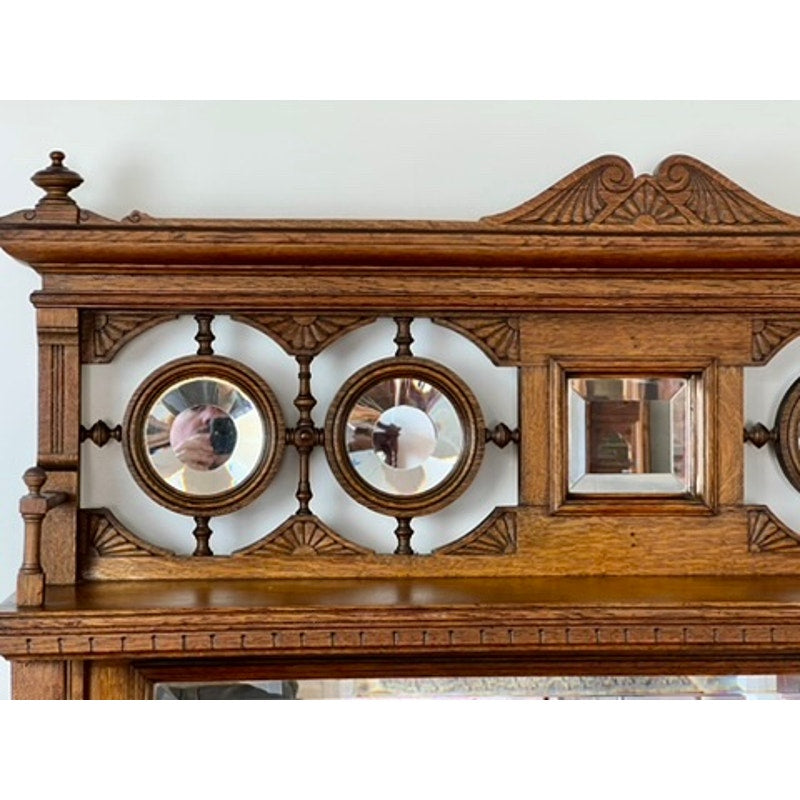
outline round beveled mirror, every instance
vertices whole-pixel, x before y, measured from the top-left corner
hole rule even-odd
[[[222,514],[240,508],[256,496],[273,475],[283,450],[284,426],[277,403],[270,390],[257,375],[242,365],[219,356],[183,358],[166,365],[148,377],[136,392],[126,414],[123,443],[127,462],[136,480],[149,495],[168,508],[187,514]]]
[[[477,470],[484,448],[483,421],[478,404],[469,388],[455,375],[440,365],[424,359],[409,357],[388,359],[367,366],[349,379],[334,399],[326,424],[327,456],[337,479],[355,499],[374,510],[393,515],[416,515],[430,513],[451,502],[464,491]]]
[[[794,488],[800,491],[800,378],[792,384],[781,401],[777,414],[775,427],[776,431],[775,448],[779,463],[784,473]]]

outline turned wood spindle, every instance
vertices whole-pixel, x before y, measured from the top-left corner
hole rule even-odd
[[[414,341],[414,339],[410,332],[410,328],[413,321],[413,317],[395,317],[394,320],[397,326],[397,332],[394,341],[397,346],[395,357],[405,357],[412,356],[411,345]]]
[[[498,423],[494,428],[485,430],[485,441],[494,443],[498,448],[502,449],[512,442],[519,443],[520,439],[520,432],[519,428],[512,430],[504,423]]]
[[[47,473],[41,467],[31,467],[22,476],[29,493],[20,500],[20,512],[25,525],[23,563],[18,573],[17,588],[17,606],[42,606],[44,599],[45,578],[41,563],[41,536],[43,520],[50,509],[66,501],[69,496],[64,492],[40,492],[47,478]]]
[[[414,532],[411,526],[409,518],[405,518],[397,517],[397,526],[394,532],[398,542],[397,546],[393,553],[396,555],[413,555],[414,551],[410,542]]]
[[[296,447],[299,457],[299,475],[296,496],[299,505],[296,513],[300,515],[310,514],[310,502],[313,496],[310,483],[310,453],[314,446],[322,443],[323,431],[315,427],[311,413],[317,402],[311,392],[311,373],[310,366],[313,356],[305,354],[295,356],[299,366],[298,375],[299,388],[294,404],[300,414],[296,427],[287,431],[287,440]]]
[[[196,557],[207,557],[213,555],[209,542],[211,536],[213,532],[209,525],[210,517],[204,516],[195,516],[194,518],[196,525],[193,531],[193,535],[196,540],[196,546],[192,555]]]
[[[122,433],[122,429],[121,425],[117,425],[112,428],[106,424],[103,420],[99,420],[88,429],[81,424],[79,438],[81,442],[89,440],[98,447],[103,447],[112,439],[117,441],[121,441]]]
[[[757,448],[761,448],[768,443],[777,441],[777,429],[771,430],[761,423],[757,423],[749,428],[745,428],[743,432],[743,439],[745,443],[751,443]]]
[[[206,356],[215,354],[211,345],[216,338],[211,329],[211,324],[215,315],[208,313],[197,313],[194,317],[198,327],[198,331],[194,338],[198,345],[197,355]]]

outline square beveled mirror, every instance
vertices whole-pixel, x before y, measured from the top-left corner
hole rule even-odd
[[[585,376],[568,377],[567,384],[568,493],[580,495],[649,495],[694,496],[698,489],[697,447],[700,423],[697,411],[697,379],[693,376]]]

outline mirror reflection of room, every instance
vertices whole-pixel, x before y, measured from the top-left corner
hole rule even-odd
[[[580,493],[685,493],[691,489],[693,467],[692,428],[692,379],[683,377],[575,377],[568,380],[569,430],[569,491]]]
[[[346,441],[351,463],[361,478],[376,489],[395,495],[410,495],[427,491],[444,481],[456,465],[463,448],[464,436],[460,419],[451,401],[437,388],[429,383],[409,377],[380,380],[361,395],[348,416]]]

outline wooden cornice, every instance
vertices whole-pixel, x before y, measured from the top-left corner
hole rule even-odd
[[[629,162],[610,154],[588,163],[534,198],[510,210],[471,222],[383,220],[220,220],[155,218],[137,211],[118,222],[77,207],[67,193],[80,177],[58,164],[70,186],[53,197],[53,173],[47,173],[51,192],[37,207],[0,218],[0,247],[43,273],[86,272],[101,264],[106,271],[164,271],[201,275],[210,265],[229,274],[317,269],[326,274],[363,275],[390,267],[431,274],[467,274],[492,267],[502,274],[605,273],[662,271],[723,270],[728,274],[800,269],[800,218],[769,206],[702,162],[685,155],[674,155],[663,161],[654,174],[635,176]]]

